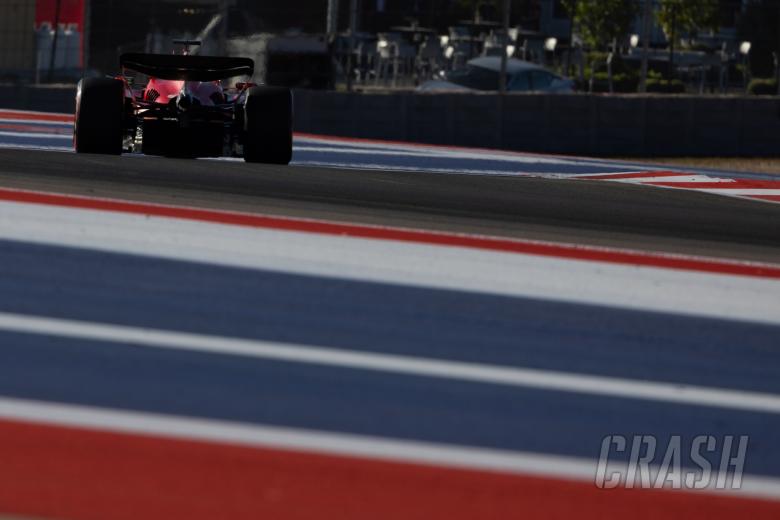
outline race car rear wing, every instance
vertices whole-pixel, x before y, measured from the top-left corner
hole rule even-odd
[[[247,58],[203,56],[199,55],[175,55],[132,53],[125,53],[120,56],[120,67],[131,70],[156,78],[169,80],[204,81],[213,81],[238,76],[252,76],[254,69],[254,60]]]

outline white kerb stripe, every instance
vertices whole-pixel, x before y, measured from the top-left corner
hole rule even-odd
[[[73,122],[63,121],[57,121],[34,119],[24,119],[4,118],[0,117],[0,124],[22,124],[34,126],[41,125],[48,126],[52,126],[73,127]]]
[[[81,428],[127,434],[150,435],[171,439],[200,441],[269,449],[284,449],[335,456],[355,457],[391,462],[403,462],[459,469],[495,471],[509,474],[528,475],[594,483],[598,461],[594,459],[446,444],[394,439],[207,419],[128,411],[0,397],[0,418],[37,424]],[[780,479],[744,474],[741,489],[706,489],[697,491],[748,497],[780,499]],[[610,462],[609,470],[626,473],[626,465]],[[659,468],[651,466],[651,474],[657,474]]]
[[[702,175],[693,175],[689,176],[661,177],[645,177],[633,179],[623,179],[626,181],[635,181],[640,184],[645,183],[724,183],[726,184],[735,182],[733,179],[727,179],[715,178]],[[614,182],[621,182],[619,179]]]
[[[676,403],[681,404],[745,410],[767,413],[780,413],[780,395],[694,386],[673,383],[644,381],[515,367],[505,367],[476,363],[309,346],[142,328],[5,313],[0,313],[0,330],[73,338],[114,343],[125,343],[154,348],[204,352],[270,359],[296,363],[307,363],[353,369],[387,372],[407,375],[451,379],[488,384],[536,388],[547,390]]]
[[[0,149],[25,150],[55,151],[64,152],[72,152],[74,151],[72,146],[52,146],[40,145],[18,144],[12,144],[0,143]]]
[[[50,139],[54,138],[59,139],[72,139],[73,137],[71,133],[65,134],[52,133],[34,132],[22,132],[4,131],[0,131],[0,137],[20,137],[35,138]]]
[[[736,189],[707,188],[709,189],[701,189],[697,190],[700,191],[717,194],[746,196],[767,195],[780,195],[780,189],[762,189],[758,188],[754,189],[750,188]]]

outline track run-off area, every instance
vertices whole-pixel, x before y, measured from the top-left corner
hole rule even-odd
[[[237,160],[183,160],[133,155],[110,157],[73,154],[69,115],[1,110],[0,123],[0,512],[29,518],[341,518],[744,518],[780,518],[780,205],[780,183],[767,176],[706,171],[673,171],[614,161],[299,135],[290,167],[249,165]],[[658,445],[655,470],[672,438],[749,436],[740,489],[600,489],[594,485],[603,438],[651,434]],[[611,454],[618,469],[627,465],[631,450]],[[694,467],[685,449],[680,465]]]

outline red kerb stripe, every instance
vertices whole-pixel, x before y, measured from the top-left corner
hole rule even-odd
[[[93,198],[9,189],[0,189],[0,200],[149,215],[244,226],[323,234],[461,247],[562,258],[677,269],[780,279],[780,267],[763,264],[730,262],[714,259],[668,255],[573,245],[562,245],[507,239],[363,225],[347,224],[324,221],[220,211]]]
[[[0,118],[35,121],[69,122],[73,122],[73,116],[65,114],[32,113],[21,111],[0,110]]]
[[[278,520],[313,518],[352,520],[524,518],[533,519],[591,519],[616,518],[649,519],[720,519],[748,518],[758,520],[780,518],[780,502],[691,492],[627,489],[600,490],[590,483],[398,463],[134,435],[6,421],[0,421],[0,510],[6,513],[77,520],[96,520],[245,519],[268,518]]]
[[[0,122],[0,130],[22,132],[37,133],[49,135],[53,134],[62,135],[68,135],[72,134],[72,130],[68,128],[53,128],[49,126],[34,125],[26,124],[4,123]]]

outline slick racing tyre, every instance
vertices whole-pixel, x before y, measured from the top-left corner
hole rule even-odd
[[[118,155],[122,153],[123,141],[124,84],[121,80],[108,78],[90,78],[79,81],[76,99],[76,112],[74,126],[74,146],[77,153],[89,153]]]
[[[244,107],[244,133],[243,146],[244,158],[246,162],[255,163],[280,164],[285,165],[289,163],[292,157],[292,93],[290,89],[281,87],[274,87],[256,86],[248,90]]]

